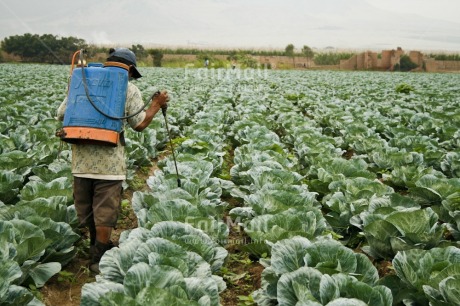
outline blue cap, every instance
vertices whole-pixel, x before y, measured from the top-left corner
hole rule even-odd
[[[117,61],[128,65],[131,66],[132,77],[137,79],[141,77],[141,75],[137,69],[136,57],[134,53],[130,50],[126,48],[118,48],[114,49],[111,49],[109,55],[108,61]]]

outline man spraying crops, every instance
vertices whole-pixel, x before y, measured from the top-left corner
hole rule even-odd
[[[81,73],[79,68],[73,73],[69,87],[69,93],[58,109],[57,114],[58,119],[64,121],[64,127],[59,136],[65,141],[72,143],[72,172],[74,179],[73,189],[75,206],[81,226],[87,226],[90,234],[90,253],[91,259],[90,270],[99,274],[99,262],[103,254],[114,245],[110,241],[112,231],[117,222],[121,204],[122,183],[126,178],[126,168],[123,129],[125,125],[139,132],[143,130],[149,125],[156,114],[161,108],[166,109],[169,98],[166,91],[160,92],[152,96],[150,106],[145,110],[140,91],[137,87],[127,80],[141,78],[140,74],[136,67],[136,56],[131,50],[124,48],[111,49],[106,63],[102,66],[85,68],[81,65]],[[116,114],[118,108],[121,113]]]

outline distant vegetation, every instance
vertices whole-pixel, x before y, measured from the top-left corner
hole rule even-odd
[[[297,50],[293,44],[288,44],[284,50],[263,50],[241,49],[209,49],[187,48],[160,48],[146,49],[141,44],[131,45],[131,50],[137,55],[139,66],[172,67],[183,67],[192,63],[184,59],[171,59],[165,60],[164,55],[170,54],[175,55],[195,55],[197,59],[193,64],[200,68],[207,57],[214,68],[228,67],[236,63],[243,68],[257,68],[260,64],[253,56],[287,56],[292,58],[294,66],[296,57],[304,57],[318,65],[338,65],[341,59],[347,59],[355,54],[338,52],[316,53],[307,44]],[[1,43],[1,49],[8,54],[15,56],[22,62],[34,62],[58,64],[69,64],[73,53],[77,50],[84,48],[88,50],[88,56],[99,61],[104,59],[104,55],[108,52],[109,47],[104,47],[88,44],[85,40],[74,37],[61,37],[50,34],[40,35],[27,33],[23,35],[16,35],[5,38]],[[0,62],[4,60],[0,54]],[[223,59],[222,55],[227,57]]]
[[[418,67],[418,65],[412,62],[409,56],[405,55],[402,55],[400,59],[400,63],[395,65],[394,70],[397,71],[401,71],[405,72],[410,71]]]
[[[351,57],[353,53],[315,53],[310,47],[305,45],[297,52],[293,44],[289,44],[284,50],[263,50],[241,49],[209,49],[187,48],[161,48],[147,49],[143,46],[138,44],[131,46],[131,50],[136,54],[141,64],[145,64],[146,58],[150,55],[154,61],[146,65],[152,65],[158,67],[163,66],[162,62],[165,54],[188,55],[196,55],[200,62],[206,58],[211,59],[214,67],[225,66],[229,62],[236,61],[241,65],[245,67],[256,67],[258,63],[252,56],[276,56],[305,57],[313,60],[318,65],[337,65],[341,59],[346,59]],[[90,57],[99,54],[103,54],[108,52],[109,47],[102,47],[88,44],[82,39],[74,37],[61,37],[50,34],[40,35],[27,33],[23,35],[16,35],[5,38],[1,43],[1,47],[4,52],[18,57],[21,62],[35,62],[68,64],[71,59],[71,55],[77,50],[83,48],[87,49]],[[216,55],[226,55],[228,62],[218,59]]]
[[[152,55],[153,59],[153,66],[156,67],[161,67],[162,65],[162,59],[164,55],[163,54],[160,50],[157,49],[153,49],[148,52]],[[138,57],[138,54],[135,55]]]
[[[1,42],[1,49],[7,53],[17,56],[24,62],[39,62],[56,64],[69,63],[71,59],[71,56],[76,50],[87,47],[86,41],[75,37],[60,37],[49,34],[40,35],[27,33],[23,35],[17,35],[6,38]]]
[[[460,61],[460,54],[429,54],[428,56],[436,60],[451,61]]]
[[[320,53],[316,54],[313,60],[316,65],[336,65],[340,64],[340,60],[345,60],[350,58],[356,54],[354,53],[343,53],[329,52],[327,53]]]
[[[311,63],[320,66],[339,65],[341,60],[349,59],[357,53],[350,52],[319,52],[304,44],[301,48],[296,48],[293,44],[289,44],[283,49],[264,50],[246,49],[211,49],[189,48],[146,48],[142,45],[137,44],[130,47],[137,57],[139,66],[172,67],[202,67],[205,59],[209,60],[212,68],[227,68],[236,65],[241,68],[256,68],[261,66],[256,56],[286,56],[292,58],[292,63],[279,63],[277,69],[289,69],[296,66],[296,59],[300,57],[307,59],[307,64],[303,66],[309,69]],[[0,62],[15,60],[23,62],[33,62],[57,64],[69,64],[73,53],[77,50],[84,48],[88,51],[88,56],[91,60],[104,61],[111,46],[100,46],[88,44],[85,40],[75,37],[60,37],[56,35],[48,34],[41,35],[26,33],[27,34],[10,36],[1,41],[1,50],[10,56],[5,57],[0,51]],[[427,56],[436,60],[453,61],[460,61],[460,54],[436,53],[438,54],[427,54]],[[417,67],[407,56],[403,56],[400,63],[393,68],[398,71],[409,71]],[[191,61],[189,57],[166,58],[165,55],[194,55],[197,59]],[[265,68],[271,68],[269,63]]]

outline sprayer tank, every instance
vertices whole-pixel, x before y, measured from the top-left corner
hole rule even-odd
[[[63,128],[65,135],[66,141],[75,143],[92,141],[115,145],[118,141],[118,135],[122,129],[122,120],[117,118],[123,117],[124,113],[128,80],[128,72],[123,65],[112,66],[107,65],[97,64],[89,64],[85,69],[75,68],[72,74],[70,83],[66,110],[64,115]],[[83,79],[82,72],[86,73]]]

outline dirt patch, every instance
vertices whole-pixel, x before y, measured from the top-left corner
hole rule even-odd
[[[96,281],[95,280],[95,276],[88,270],[89,258],[83,254],[79,254],[57,275],[51,278],[41,290],[40,292],[43,302],[48,306],[69,306],[80,305],[81,295],[81,289],[84,284]]]
[[[383,261],[378,261],[374,262],[374,266],[377,268],[379,275],[380,278],[382,278],[388,275],[396,274],[391,261],[381,260]]]
[[[355,154],[354,150],[353,149],[349,149],[347,150],[343,153],[342,157],[348,160],[350,160]]]
[[[225,247],[229,254],[227,259],[222,269],[222,276],[227,285],[227,289],[221,293],[221,305],[225,306],[246,305],[254,305],[250,296],[251,293],[260,288],[261,284],[261,275],[264,268],[258,261],[258,258],[255,258],[245,251],[241,250],[241,246],[251,241],[250,238],[246,235],[241,227],[237,225],[229,227],[228,243]],[[231,206],[239,204],[236,200]]]
[[[240,261],[230,258],[228,268],[230,272],[226,272],[224,275],[224,279],[227,284],[227,289],[221,293],[221,305],[225,306],[246,305],[253,305],[250,294],[259,288],[260,288],[261,277],[264,267],[256,262],[248,263],[244,263],[244,259]],[[244,258],[244,254],[241,256]]]

